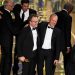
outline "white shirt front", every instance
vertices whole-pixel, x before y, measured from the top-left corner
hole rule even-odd
[[[33,37],[33,41],[34,45],[33,47],[33,51],[37,49],[37,30],[36,29],[34,30],[33,31],[32,26],[31,28]]]
[[[24,21],[26,21],[28,19],[29,15],[29,8],[28,10],[24,12]],[[23,10],[21,8],[20,15],[21,20],[22,18]]]
[[[42,47],[42,49],[51,49],[51,41],[53,30],[53,29],[47,27],[45,36],[44,41]]]

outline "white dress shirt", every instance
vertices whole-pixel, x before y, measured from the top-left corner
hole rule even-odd
[[[51,49],[51,41],[52,37],[53,29],[47,27],[45,36],[44,41],[42,47],[42,49]]]
[[[24,12],[24,21],[26,21],[28,19],[29,15],[29,8],[28,10]],[[20,15],[21,20],[22,18],[23,10],[21,8]]]
[[[32,27],[31,27],[33,38],[34,47],[33,45],[33,51],[37,49],[37,30],[35,29],[34,31]]]

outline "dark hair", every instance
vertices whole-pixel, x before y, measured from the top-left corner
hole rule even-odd
[[[21,4],[23,5],[23,3],[29,3],[29,0],[21,0]]]
[[[28,22],[31,21],[32,18],[35,17],[39,17],[35,14],[31,14],[28,18]]]
[[[67,13],[71,13],[71,12],[73,9],[73,5],[71,3],[67,2],[64,6],[64,10],[65,9],[69,12]]]

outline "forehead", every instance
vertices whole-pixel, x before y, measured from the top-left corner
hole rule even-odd
[[[9,5],[14,5],[14,2],[12,1],[10,1],[6,4]]]
[[[11,1],[6,2],[9,4],[15,3],[14,2],[10,0]]]
[[[58,17],[53,15],[53,16],[50,17],[50,19],[53,19],[57,20],[58,18]]]
[[[37,20],[38,18],[39,17],[34,17],[34,16],[30,19],[33,20]]]

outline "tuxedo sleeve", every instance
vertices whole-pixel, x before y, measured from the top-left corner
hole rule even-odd
[[[14,28],[13,23],[14,25],[13,20],[13,19],[5,16],[4,19],[5,17],[5,22],[7,25],[9,31],[13,34],[14,34]]]
[[[66,36],[67,42],[67,47],[71,47],[71,29],[72,21],[72,17],[68,17],[67,25],[66,30],[66,34],[67,38]]]
[[[23,55],[23,47],[22,49],[23,45],[23,42],[26,36],[26,29],[25,28],[20,32],[17,42],[16,46],[17,44],[17,51],[18,57],[24,56]]]
[[[61,49],[61,33],[60,29],[57,33],[56,42],[56,59],[59,60],[60,53]]]

